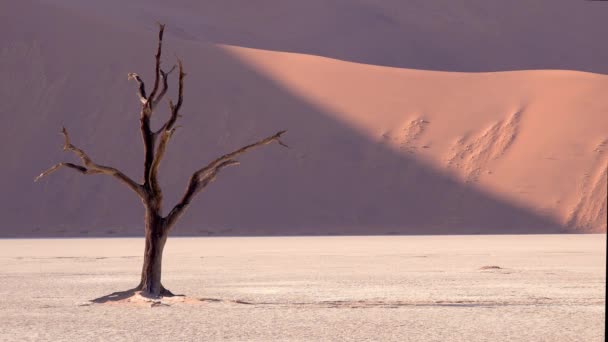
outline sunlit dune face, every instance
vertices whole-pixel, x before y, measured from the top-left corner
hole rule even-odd
[[[374,141],[385,145],[398,152],[421,161],[436,169],[449,174],[462,182],[482,189],[564,222],[576,223],[588,227],[597,227],[606,215],[605,177],[607,157],[605,142],[608,137],[608,116],[602,114],[608,105],[599,94],[608,86],[608,76],[568,71],[549,70],[490,73],[461,73],[426,71],[381,67],[341,61],[319,57],[223,46],[224,50],[300,97],[322,108],[336,119]]]

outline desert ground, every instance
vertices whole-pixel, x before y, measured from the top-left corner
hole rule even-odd
[[[163,283],[170,289],[188,297],[158,305],[112,301],[101,303],[103,297],[116,291],[129,289],[137,284],[144,239],[130,238],[100,239],[0,239],[0,341],[217,341],[309,341],[313,340],[440,341],[603,341],[605,292],[605,234],[586,235],[505,235],[483,236],[304,237],[170,238],[165,250]]]

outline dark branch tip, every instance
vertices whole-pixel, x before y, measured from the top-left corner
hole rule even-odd
[[[289,148],[289,146],[282,141],[280,139],[281,136],[287,132],[287,130],[283,130],[274,135],[272,140],[274,140],[280,145],[286,148]]]
[[[161,69],[160,71],[163,77],[164,78],[166,79],[170,73],[171,74],[176,68],[176,64],[175,66],[174,64],[170,70],[165,72],[165,71]]]
[[[61,133],[64,137],[64,142],[63,149],[64,151],[69,149],[71,145],[69,138],[69,136],[66,128],[64,127],[62,127]]]
[[[158,21],[156,22],[159,27],[159,44],[161,40],[162,41],[164,30],[166,25]]]
[[[186,74],[183,70],[183,64],[182,60],[178,57],[176,57],[177,61],[177,64],[179,71],[180,78],[182,78],[186,76]]]

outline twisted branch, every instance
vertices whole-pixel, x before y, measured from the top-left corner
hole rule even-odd
[[[174,126],[179,115],[179,111],[183,102],[183,89],[184,85],[183,81],[186,74],[184,73],[182,61],[178,59],[179,73],[178,98],[177,104],[175,106],[171,100],[169,104],[171,112],[171,114],[169,118],[158,131],[154,133],[156,137],[160,133],[160,139],[157,146],[150,169],[150,180],[151,186],[154,191],[160,192],[160,190],[157,179],[159,166],[166,150],[167,144],[176,129]]]
[[[176,66],[174,64],[173,67],[167,72],[166,72],[161,69],[160,70],[161,75],[163,84],[163,87],[161,91],[157,97],[152,101],[152,109],[154,109],[160,102],[166,93],[168,89],[168,76],[175,70]]]
[[[161,73],[161,67],[160,69],[162,50],[162,43],[165,25],[159,23],[159,31],[158,38],[157,51],[155,57],[156,62],[155,65],[155,79],[153,89],[148,100],[147,106],[151,107],[154,101],[156,94],[158,90],[160,81]]]
[[[235,158],[257,147],[276,142],[285,147],[289,147],[279,139],[287,131],[280,131],[280,132],[249,145],[215,159],[203,168],[198,170],[191,176],[185,192],[181,199],[169,213],[165,219],[167,229],[170,229],[177,220],[183,213],[195,195],[205,188],[214,181],[221,170],[226,167],[240,164]]]
[[[128,80],[132,80],[133,79],[137,81],[139,86],[137,94],[139,98],[142,105],[145,105],[147,101],[147,98],[145,89],[145,85],[143,81],[140,76],[136,73],[128,73]]]
[[[143,185],[145,189],[160,194],[160,190],[156,178],[156,174],[160,160],[155,163],[155,147],[157,136],[161,130],[157,132],[153,132],[150,126],[150,118],[155,108],[161,101],[167,92],[168,88],[168,77],[175,68],[175,65],[167,72],[161,69],[162,43],[165,25],[159,23],[159,28],[157,49],[155,57],[155,77],[153,89],[149,96],[146,96],[145,89],[145,85],[141,78],[137,74],[133,73],[128,74],[129,79],[135,79],[139,85],[138,95],[142,106],[140,117],[140,127],[142,139],[144,147],[144,180]],[[183,74],[180,60],[180,99],[181,97],[181,91]],[[157,96],[157,93],[162,78],[162,88]],[[164,146],[158,149],[164,152]],[[173,104],[169,105],[173,108]],[[169,129],[170,133],[173,130]]]
[[[67,167],[75,170],[83,174],[103,174],[113,176],[125,184],[138,195],[142,196],[142,187],[116,168],[101,165],[94,163],[90,157],[82,150],[71,144],[67,130],[63,127],[62,132],[64,139],[63,151],[70,151],[74,153],[82,160],[83,166],[67,162],[62,162],[54,165],[37,176],[34,180],[36,182],[42,178],[54,172],[62,167]]]

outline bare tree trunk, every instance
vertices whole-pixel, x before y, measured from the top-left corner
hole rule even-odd
[[[140,126],[144,151],[144,172],[142,184],[136,182],[116,168],[97,164],[82,150],[71,144],[67,130],[63,127],[62,132],[64,139],[63,151],[71,151],[81,159],[83,165],[66,162],[55,164],[36,177],[35,182],[63,167],[75,170],[83,174],[102,174],[111,176],[122,182],[138,195],[145,207],[145,238],[144,263],[142,268],[140,284],[135,288],[144,296],[155,298],[163,296],[172,296],[174,295],[161,284],[162,253],[171,228],[190,204],[195,195],[207,187],[216,177],[223,168],[240,164],[235,158],[257,147],[274,143],[287,147],[280,139],[285,130],[217,158],[204,167],[193,173],[181,199],[166,216],[162,217],[162,192],[158,182],[158,171],[169,141],[177,128],[175,124],[180,116],[179,112],[183,103],[184,73],[182,62],[178,58],[178,95],[177,102],[169,101],[170,116],[160,129],[153,131],[150,126],[150,117],[168,90],[168,76],[175,69],[175,65],[168,71],[161,70],[161,57],[164,26],[160,24],[157,51],[155,57],[155,78],[152,92],[147,96],[144,81],[135,73],[128,73],[128,79],[136,80],[139,86],[137,94],[142,106],[140,116]]]
[[[139,289],[142,295],[155,298],[167,294],[161,282],[162,262],[162,256],[164,247],[168,236],[168,232],[165,228],[164,219],[158,213],[160,212],[155,208],[147,205],[145,219],[145,241],[144,258]]]

